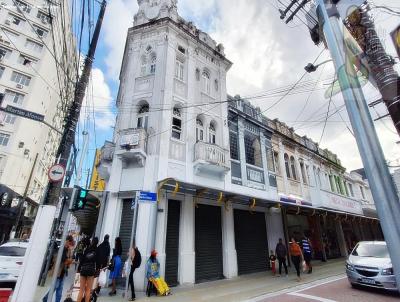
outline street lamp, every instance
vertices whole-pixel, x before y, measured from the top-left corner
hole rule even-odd
[[[310,73],[315,72],[318,68],[320,66],[329,62],[333,62],[332,61],[331,59],[328,60],[324,61],[316,65],[315,65],[312,63],[306,64],[308,65],[303,68],[307,71],[306,72]]]

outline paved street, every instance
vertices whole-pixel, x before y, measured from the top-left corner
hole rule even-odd
[[[318,282],[318,284],[308,285],[307,287],[301,286],[295,288],[291,290],[278,293],[271,294],[252,300],[252,302],[306,302],[310,301],[333,302],[373,302],[377,301],[384,302],[399,301],[399,295],[385,292],[380,290],[360,288],[361,289],[353,289],[348,282],[346,277],[341,277],[333,280]]]

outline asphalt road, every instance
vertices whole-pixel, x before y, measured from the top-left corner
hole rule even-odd
[[[313,302],[317,301],[324,302],[394,302],[400,302],[400,295],[386,292],[380,290],[360,288],[355,289],[351,287],[346,278],[342,278],[342,279],[308,287],[298,290],[289,291],[281,294],[275,295],[258,300],[260,302]]]

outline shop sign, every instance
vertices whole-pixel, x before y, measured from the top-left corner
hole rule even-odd
[[[362,210],[361,205],[358,201],[346,198],[333,194],[327,193],[327,197],[325,207],[343,211],[345,212],[349,212],[359,214],[363,214]]]
[[[304,200],[298,197],[291,195],[288,196],[283,194],[279,194],[280,196],[280,200],[281,202],[290,203],[301,206],[312,206],[312,203]]]

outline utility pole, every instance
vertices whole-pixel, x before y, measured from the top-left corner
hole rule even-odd
[[[372,78],[374,79],[382,96],[382,100],[385,104],[392,119],[398,134],[400,135],[400,77],[394,68],[395,62],[393,58],[387,54],[378,36],[375,28],[374,21],[370,15],[369,16],[370,7],[368,2],[367,2],[345,19],[345,25],[363,50],[366,56]]]
[[[24,261],[23,267],[18,279],[12,298],[12,302],[17,302],[21,301],[28,302],[34,302],[34,296],[41,269],[41,265],[47,248],[52,225],[54,220],[55,208],[58,203],[61,191],[61,187],[62,181],[57,183],[49,183],[47,190],[42,202],[40,209],[44,212],[40,214],[44,217],[50,217],[53,215],[52,219],[40,219],[40,217],[36,217],[33,229],[31,240],[25,256],[30,261]],[[96,25],[87,56],[84,63],[84,67],[75,89],[74,99],[68,113],[66,122],[61,140],[56,156],[60,164],[66,167],[74,141],[77,123],[79,122],[80,111],[89,79],[96,49],[104,16],[106,7],[106,0],[103,0],[100,9]],[[50,302],[53,296],[49,296]],[[64,242],[60,243],[63,247]],[[68,225],[64,227],[67,229]]]
[[[331,54],[333,60],[347,110],[354,132],[358,147],[366,172],[368,178],[380,221],[391,259],[397,283],[400,291],[400,257],[397,256],[400,249],[400,223],[397,216],[400,212],[400,204],[396,189],[385,160],[368,107],[354,67],[347,58],[348,55],[344,38],[344,25],[341,19],[337,8],[332,0],[316,0],[317,6],[317,13],[319,26],[323,33],[324,39]]]

